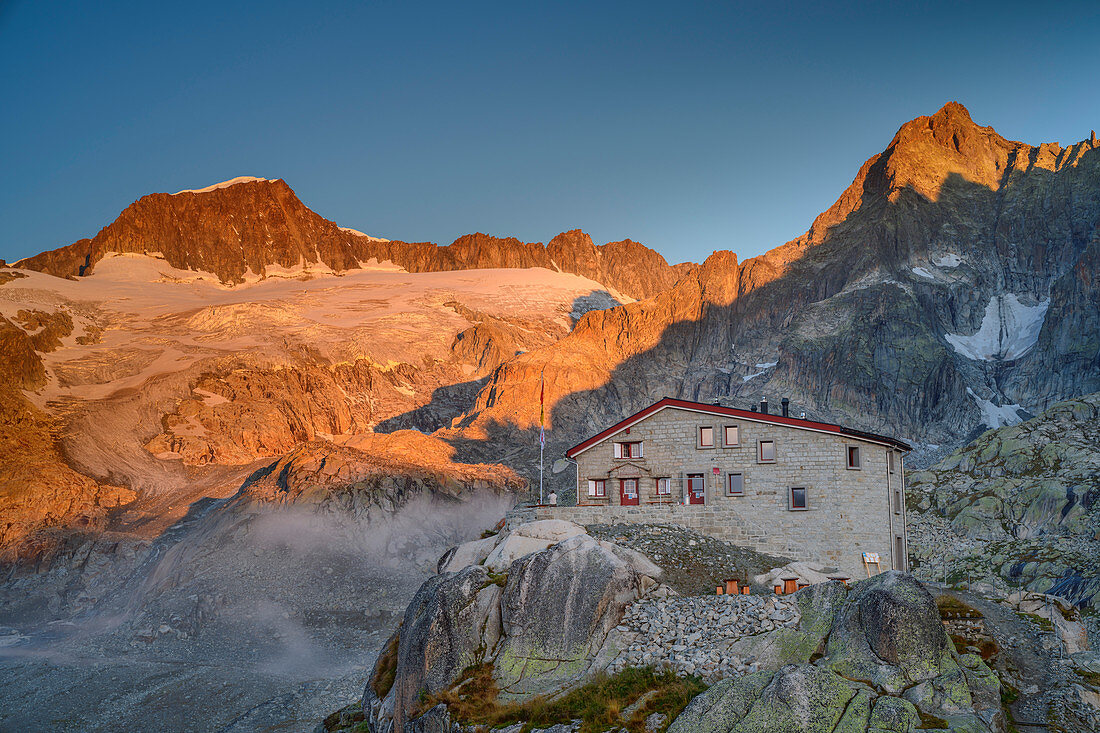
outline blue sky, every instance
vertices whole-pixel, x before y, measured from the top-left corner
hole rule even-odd
[[[900,124],[954,99],[966,104],[975,120],[1026,142],[1082,140],[1100,121],[1100,3],[754,3],[731,4],[407,3],[80,3],[0,1],[0,257],[11,260],[93,235],[141,194],[201,187],[242,174],[285,179],[309,207],[342,225],[389,238],[446,242],[474,230],[544,242],[561,230],[582,227],[599,243],[630,237],[656,248],[671,261],[701,260],[717,248],[752,257],[798,235],[841,193],[864,160],[884,148]]]

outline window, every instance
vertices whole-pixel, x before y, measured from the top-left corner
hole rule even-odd
[[[659,496],[669,496],[671,493],[671,481],[669,477],[656,478],[656,494]]]
[[[770,440],[760,440],[758,443],[758,461],[764,463],[775,462],[776,460],[775,447],[774,441]]]
[[[904,539],[900,536],[895,536],[895,564],[897,570],[906,570],[907,560],[904,549]]]
[[[807,489],[803,487],[794,487],[789,490],[789,509],[793,511],[796,510],[805,510],[808,508],[807,503]]]
[[[902,513],[903,503],[903,493],[900,487],[894,487],[894,513],[899,515]]]
[[[642,442],[618,442],[614,444],[614,457],[618,459],[643,458]]]
[[[736,425],[726,425],[724,428],[724,447],[736,447],[740,445],[739,436],[739,427]]]
[[[599,498],[606,497],[606,481],[602,479],[598,480],[589,480],[588,484],[589,496]]]
[[[860,448],[857,446],[847,446],[847,468],[852,469],[861,469],[860,454]]]
[[[714,428],[710,426],[703,427],[700,427],[698,433],[698,448],[713,448],[715,444],[714,439]]]
[[[744,495],[744,477],[742,473],[729,473],[727,476],[727,495],[733,496]]]
[[[888,457],[889,473],[894,475],[896,468],[896,453],[891,450],[888,453]]]

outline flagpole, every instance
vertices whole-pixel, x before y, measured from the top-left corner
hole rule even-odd
[[[539,466],[540,472],[540,498],[539,503],[541,506],[544,502],[543,493],[544,469],[544,449],[545,441],[544,418],[544,373],[540,375],[540,462]]]

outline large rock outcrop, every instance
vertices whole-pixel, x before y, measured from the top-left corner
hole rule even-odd
[[[818,599],[834,618],[818,652],[805,659],[805,647],[788,647],[787,653],[770,660],[781,665],[736,679],[723,680],[693,700],[669,728],[670,733],[745,733],[787,731],[901,732],[930,727],[981,732],[1005,730],[997,677],[976,655],[958,654],[948,638],[933,597],[910,576],[892,570],[859,583],[845,594],[839,583]]]
[[[907,484],[907,502],[912,527],[910,545],[918,576],[942,580],[946,572],[951,582],[983,583],[1005,592],[1022,585],[1035,592],[1051,592],[1083,605],[1100,606],[1100,416],[1100,392],[1056,404],[1037,417],[1018,425],[992,430],[926,470],[910,474]]]
[[[455,548],[440,559],[441,574],[425,583],[408,609],[401,626],[387,645],[393,652],[381,654],[364,692],[362,707],[375,733],[410,731],[409,722],[424,712],[423,699],[454,684],[465,668],[478,663],[492,663],[494,680],[505,697],[518,698],[557,692],[584,680],[594,669],[599,650],[629,603],[658,585],[650,574],[659,575],[659,569],[639,554],[596,540],[565,522],[543,521],[516,528],[515,533],[526,531],[526,540],[542,541],[523,545],[527,552],[513,561],[504,573],[495,573],[482,562],[498,547],[508,545],[520,552],[513,531]]]
[[[501,602],[502,639],[495,656],[495,674],[503,693],[523,697],[552,691],[578,678],[589,669],[604,640],[621,618],[626,606],[640,595],[643,589],[638,571],[609,546],[586,535],[577,535],[545,550],[519,559],[510,567]]]

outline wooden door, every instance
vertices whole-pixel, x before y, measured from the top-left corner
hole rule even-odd
[[[635,506],[639,504],[638,479],[634,478],[620,480],[620,504],[626,506]]]
[[[687,478],[688,488],[688,500],[690,504],[705,504],[705,474],[688,474]]]

